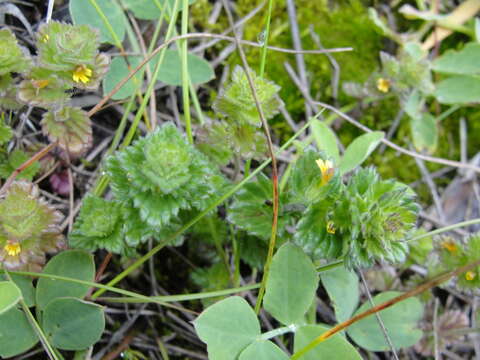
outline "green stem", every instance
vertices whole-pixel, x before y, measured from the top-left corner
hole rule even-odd
[[[253,178],[271,162],[271,157],[265,161],[254,171],[247,177],[241,181],[229,191],[215,201],[197,216],[192,219],[174,234],[162,241],[143,256],[138,259],[126,269],[119,274],[106,285],[111,286],[114,285],[127,276],[133,271],[139,267],[158,252],[171,241],[179,236],[196,223],[211,211],[221,204],[235,193],[246,184],[249,180]],[[290,145],[309,125],[314,118],[312,118],[293,136],[281,147],[278,153],[280,153],[290,146]],[[102,289],[92,295],[93,300],[106,291]]]
[[[147,105],[154,88],[156,82],[154,80],[149,84],[142,102],[139,108],[136,113],[135,117],[122,145],[122,146],[126,146],[131,143],[132,140],[138,126],[141,117]],[[180,0],[175,0],[172,18],[167,29],[166,40],[170,39],[172,35],[174,28],[176,18],[178,2]],[[164,58],[167,47],[164,47],[161,51],[152,76],[152,79],[157,79],[159,71]]]
[[[31,325],[35,331],[41,342],[49,358],[56,360],[60,360],[60,359],[55,352],[53,348],[50,344],[46,336],[38,323],[23,299],[22,297],[19,302],[20,302],[21,306]],[[12,279],[9,272],[5,268],[4,272],[8,280],[13,283]]]
[[[273,170],[272,178],[274,194],[273,198],[274,200],[272,229],[271,234],[266,261],[265,262],[264,271],[259,292],[255,306],[255,312],[257,315],[259,314],[266,288],[266,284],[270,273],[270,269],[274,252],[276,245],[276,238],[278,222],[278,212],[279,204],[278,189],[278,180],[275,166],[273,166]],[[273,152],[273,148],[272,148],[269,134],[267,132],[267,136],[269,143],[269,147],[271,150],[271,159],[274,159],[275,154]],[[317,119],[321,114],[324,111],[322,110],[309,120],[308,124]]]
[[[188,55],[187,40],[183,39],[181,42],[182,56],[181,60],[182,70],[182,84],[183,104],[186,127],[186,131],[188,140],[193,145],[193,138],[191,126],[190,102],[189,93],[189,85],[188,62]],[[181,34],[183,35],[187,34],[188,30],[189,0],[183,0],[182,19],[181,30]]]
[[[258,339],[261,340],[268,340],[277,336],[283,335],[291,332],[295,333],[298,327],[297,325],[293,324],[292,325],[278,328],[264,333],[259,336]]]
[[[160,300],[166,302],[177,302],[197,300],[222,296],[230,295],[246,291],[257,289],[260,287],[260,284],[253,284],[251,285],[215,291],[192,294],[173,295],[167,296],[160,296],[150,297],[153,299]],[[96,299],[100,301],[120,303],[141,303],[150,302],[141,299],[130,297],[123,298],[119,297],[102,297]]]
[[[431,231],[427,233],[415,236],[407,240],[407,242],[409,242],[413,241],[432,236],[446,232],[462,227],[464,227],[480,223],[480,218],[475,219],[461,222],[451,225],[438,229]]]
[[[260,71],[259,76],[262,77],[264,76],[264,73],[266,61],[268,46],[268,42],[269,38],[270,30],[271,15],[273,6],[273,0],[269,0],[265,32],[265,37],[264,42],[262,47],[261,56]]]

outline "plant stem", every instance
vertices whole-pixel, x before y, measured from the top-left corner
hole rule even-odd
[[[293,324],[293,325],[282,327],[266,332],[262,334],[257,338],[260,340],[268,340],[277,336],[283,335],[287,333],[292,332],[294,333],[296,331],[298,327],[297,326]]]
[[[427,233],[412,237],[412,238],[407,240],[407,242],[409,242],[436,235],[439,234],[450,231],[454,229],[471,225],[480,223],[480,218],[476,218],[478,219],[474,219],[457,223],[438,229],[431,231]]]
[[[182,77],[182,83],[183,105],[186,126],[186,130],[188,141],[193,145],[193,138],[191,126],[190,102],[189,93],[189,85],[188,62],[188,55],[187,40],[183,39],[181,42],[181,53],[182,57],[181,61]],[[181,33],[182,35],[186,35],[188,31],[188,24],[189,2],[188,0],[183,0],[182,16]]]
[[[262,77],[264,76],[264,72],[265,68],[266,60],[270,30],[271,15],[273,6],[273,0],[269,0],[267,16],[266,23],[265,32],[264,37],[265,35],[264,41],[261,52],[261,59],[259,76]]]

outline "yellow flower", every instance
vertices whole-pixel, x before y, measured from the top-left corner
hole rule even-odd
[[[377,89],[381,92],[386,93],[389,91],[391,83],[390,84],[390,80],[383,78],[379,78],[377,81]]]
[[[49,40],[49,36],[48,34],[44,34],[41,38],[40,41],[44,43],[45,43]]]
[[[476,276],[476,275],[473,271],[469,271],[465,274],[465,278],[468,282],[469,281],[473,280]]]
[[[42,79],[38,80],[33,80],[31,81],[33,86],[37,89],[42,89],[49,85],[49,82],[51,82],[47,79]]]
[[[7,245],[4,246],[4,250],[6,251],[9,256],[17,256],[21,251],[21,247],[19,243],[9,241],[8,240]]]
[[[331,234],[335,234],[336,230],[335,225],[333,222],[334,221],[328,221],[326,227],[327,232]]]
[[[86,66],[84,65],[77,65],[74,70],[72,77],[75,82],[81,82],[85,84],[89,82],[92,75],[92,70]]]
[[[451,253],[456,253],[458,249],[457,245],[456,244],[453,240],[449,239],[447,240],[446,240],[441,243],[441,247],[445,249]]]
[[[324,185],[333,177],[334,173],[333,163],[329,160],[325,160],[319,159],[315,161],[320,169],[322,177],[322,185]]]

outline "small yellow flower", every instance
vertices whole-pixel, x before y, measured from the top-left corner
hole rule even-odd
[[[332,177],[333,177],[334,173],[333,163],[329,160],[325,160],[319,159],[315,161],[320,169],[322,177],[322,185],[323,185],[327,184]]]
[[[380,92],[387,93],[390,89],[390,84],[391,86],[390,80],[383,78],[379,78],[377,81],[377,88]]]
[[[468,282],[469,281],[473,280],[476,276],[476,275],[473,271],[469,271],[465,274],[465,278]]]
[[[50,81],[47,79],[42,79],[38,80],[33,80],[31,81],[34,87],[38,89],[42,89],[46,87],[48,85]]]
[[[89,82],[92,75],[92,70],[86,66],[84,65],[78,65],[74,69],[72,77],[75,82],[81,82],[85,84]]]
[[[441,243],[441,247],[445,249],[451,253],[456,253],[458,249],[458,247],[454,241],[450,239],[449,239],[447,240],[446,240]]]
[[[335,234],[336,230],[335,225],[333,221],[328,221],[326,227],[327,232],[331,234]]]
[[[49,36],[48,34],[44,34],[41,38],[40,41],[44,43],[45,43],[49,40]]]
[[[6,251],[9,256],[17,256],[21,251],[21,247],[19,243],[15,242],[8,241],[7,243],[8,244],[4,246],[4,250]]]

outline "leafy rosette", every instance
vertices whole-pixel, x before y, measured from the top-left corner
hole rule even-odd
[[[69,83],[69,85],[85,89],[95,89],[106,72],[108,68],[109,61],[107,56],[103,54],[98,54],[99,38],[98,32],[86,25],[73,25],[52,21],[39,27],[37,41],[37,45],[39,52],[39,66],[55,71],[57,75]]]
[[[241,125],[248,124],[259,127],[261,124],[260,119],[254,98],[245,72],[242,67],[238,66],[234,69],[232,76],[231,83],[222,90],[213,105],[214,110],[231,121],[234,121]],[[251,70],[248,72],[253,80],[258,100],[262,108],[265,118],[269,119],[278,113],[279,109],[283,104],[277,95],[280,89],[280,87],[272,82],[258,76]]]
[[[415,201],[413,192],[405,185],[392,180],[382,181],[372,167],[368,169],[359,169],[350,179],[346,186],[334,197],[328,197],[309,206],[298,225],[295,240],[308,252],[316,258],[336,258],[343,257],[346,265],[350,267],[358,266],[367,267],[373,265],[375,261],[396,262],[404,262],[408,248],[406,240],[414,229],[419,208]]]
[[[53,253],[64,247],[64,240],[58,226],[63,216],[48,205],[43,199],[39,198],[39,190],[37,186],[27,181],[17,181],[12,184],[0,201],[0,262],[3,267],[14,270],[19,269],[31,271],[40,271],[46,260],[46,253]]]
[[[203,210],[208,206],[225,183],[224,179],[215,167],[210,164],[207,158],[186,141],[173,124],[166,124],[153,133],[139,140],[134,144],[118,152],[107,160],[107,171],[110,176],[112,189],[117,199],[130,203],[124,207],[131,213],[125,219],[127,228],[140,236],[142,241],[150,235],[158,233],[158,229],[166,228],[174,223],[174,219],[178,217],[181,210]]]
[[[2,29],[0,32],[0,78],[13,72],[22,72],[28,69],[30,65],[30,60],[27,55],[27,51],[19,46],[15,37],[13,33],[8,29]]]
[[[58,141],[59,147],[73,156],[80,156],[86,152],[90,146],[92,141],[92,135],[91,122],[86,112],[79,108],[66,106],[57,111],[49,111],[44,114],[41,123],[44,134],[48,136],[51,141]]]

